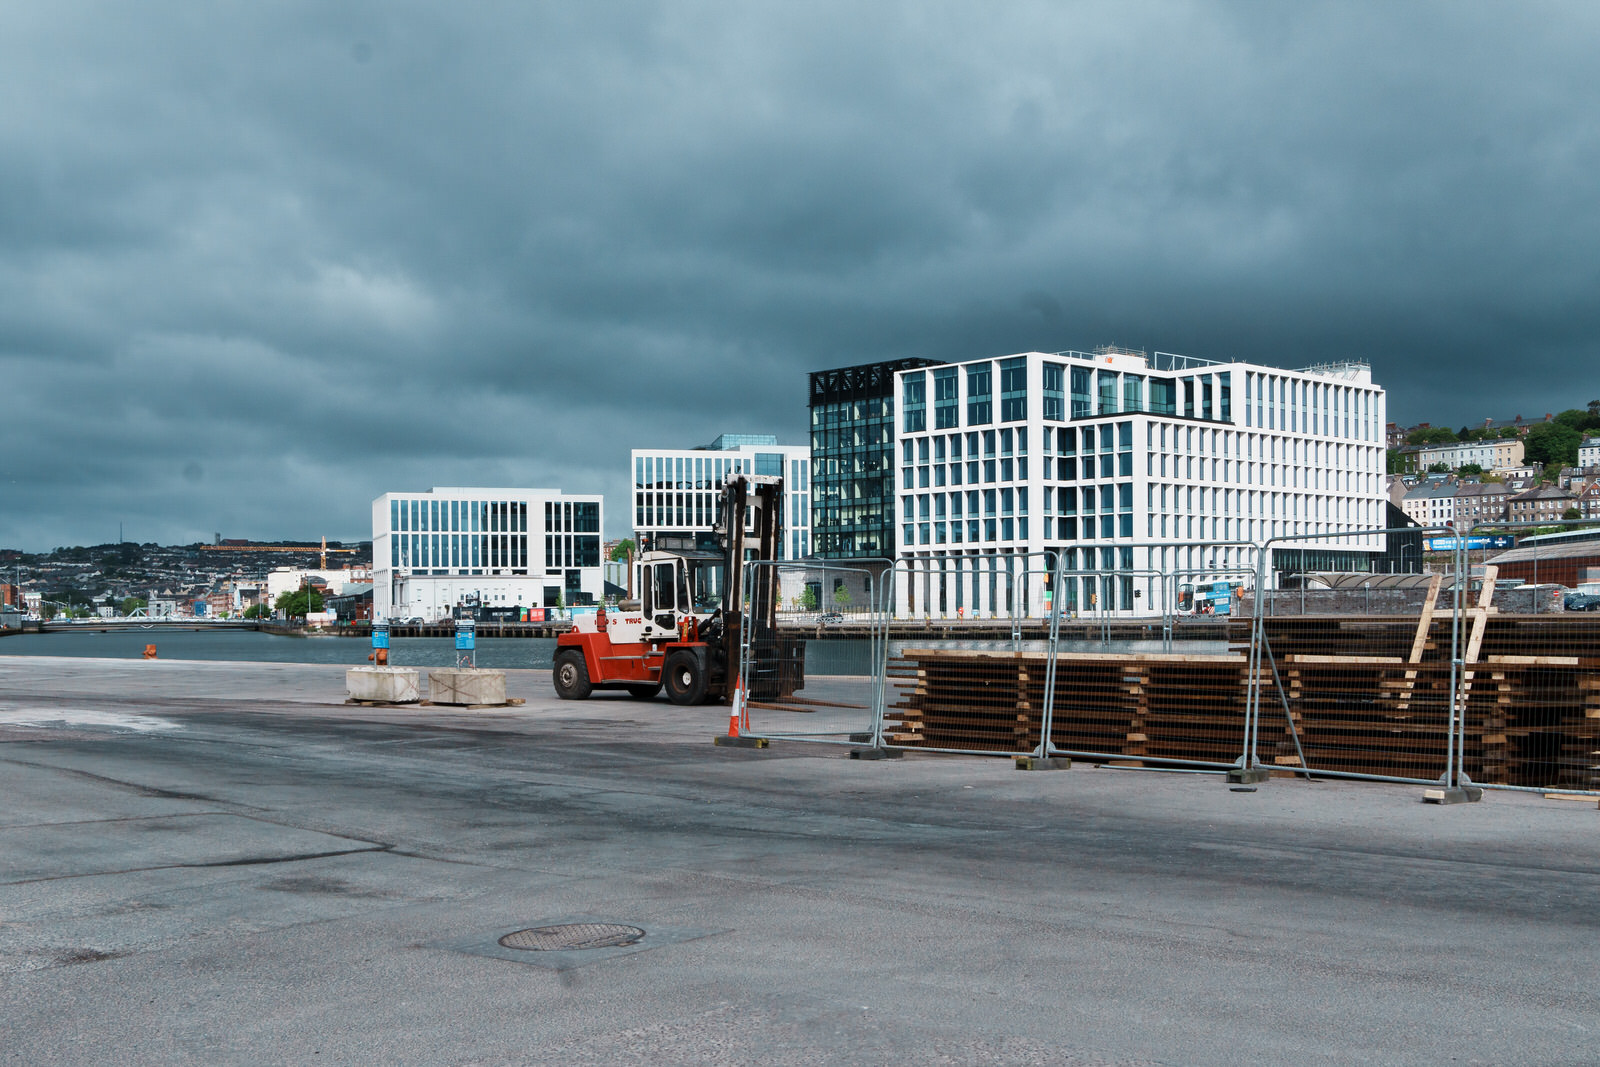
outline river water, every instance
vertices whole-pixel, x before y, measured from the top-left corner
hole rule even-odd
[[[341,637],[292,637],[254,631],[137,631],[103,632],[86,628],[80,631],[20,634],[0,637],[0,656],[56,656],[140,659],[147,644],[155,644],[162,659],[366,665],[371,648],[367,640]],[[478,638],[475,664],[486,669],[549,668],[556,645],[555,639]],[[858,675],[870,673],[868,642],[858,639],[825,639],[806,642],[807,674],[824,675]],[[389,661],[393,666],[443,667],[456,665],[453,638],[394,638]],[[1160,640],[1143,641],[1062,641],[1063,651],[1111,653],[1162,652]],[[1012,647],[1009,641],[941,641],[914,639],[890,641],[891,656],[906,648],[940,648],[1006,651]],[[1226,642],[1175,640],[1171,651],[1197,654],[1226,652]],[[1044,651],[1044,641],[1023,641],[1023,650]]]

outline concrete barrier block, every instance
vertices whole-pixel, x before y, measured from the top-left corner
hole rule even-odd
[[[504,670],[453,668],[429,670],[430,701],[434,704],[457,705],[503,705],[507,703]]]
[[[380,667],[357,667],[347,670],[347,689],[350,699],[379,703],[417,703],[420,699],[419,671],[414,668]]]

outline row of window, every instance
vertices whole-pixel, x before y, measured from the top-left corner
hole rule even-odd
[[[784,455],[780,453],[757,453],[752,457],[707,455],[701,456],[635,456],[635,489],[670,490],[707,490],[719,492],[732,475],[741,473],[775,477],[785,477]],[[785,488],[787,492],[808,490],[808,460],[792,460]]]
[[[635,530],[685,529],[710,530],[719,518],[720,496],[702,492],[674,493],[641,492],[635,494]],[[788,527],[802,528],[810,525],[810,495],[802,492],[788,495]]]
[[[1209,373],[1172,379],[1045,361],[1041,366],[1040,417],[1051,423],[1099,416],[1145,412],[1227,422],[1232,422],[1232,372]],[[927,393],[929,376],[933,384],[933,429],[938,430],[1028,420],[1027,357],[901,373],[903,432],[914,433],[928,430]],[[999,390],[994,390],[997,369]]]
[[[1370,441],[1380,441],[1381,408],[1376,391],[1365,388],[1281,376],[1246,372],[1244,384],[1245,426]]]
[[[510,501],[417,499],[391,499],[390,532],[434,532],[467,533],[527,532],[527,501]],[[598,505],[589,505],[595,508],[598,517]]]
[[[394,553],[392,557],[399,567],[424,570],[479,571],[483,569],[508,569],[525,571],[527,564],[528,537],[524,535],[494,534],[421,533],[393,535]]]

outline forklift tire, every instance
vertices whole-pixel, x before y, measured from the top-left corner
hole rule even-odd
[[[696,656],[687,652],[678,652],[669,657],[663,668],[664,685],[671,703],[682,706],[697,705],[704,702],[707,690],[707,679],[704,671]]]
[[[553,667],[553,683],[558,697],[562,699],[585,699],[590,695],[592,688],[583,654],[575,650],[569,650],[559,654],[556,658]]]
[[[650,684],[639,684],[627,686],[627,692],[632,698],[640,700],[649,700],[654,698],[660,693],[662,686],[660,682]]]

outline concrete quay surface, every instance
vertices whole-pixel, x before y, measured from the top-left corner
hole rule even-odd
[[[1273,780],[1253,792],[1232,792],[1218,776],[1098,769],[1021,773],[1005,760],[924,756],[856,762],[842,749],[779,741],[765,751],[713,747],[727,711],[605,696],[574,704],[554,700],[546,671],[507,671],[507,691],[528,704],[498,711],[345,706],[343,666],[5,657],[0,673],[0,1063],[791,1064],[1591,1063],[1600,1058],[1598,810],[1589,804],[1497,793],[1474,805],[1424,806],[1419,787]],[[647,932],[638,946],[542,954],[499,947],[505,933],[577,919],[636,925]]]

